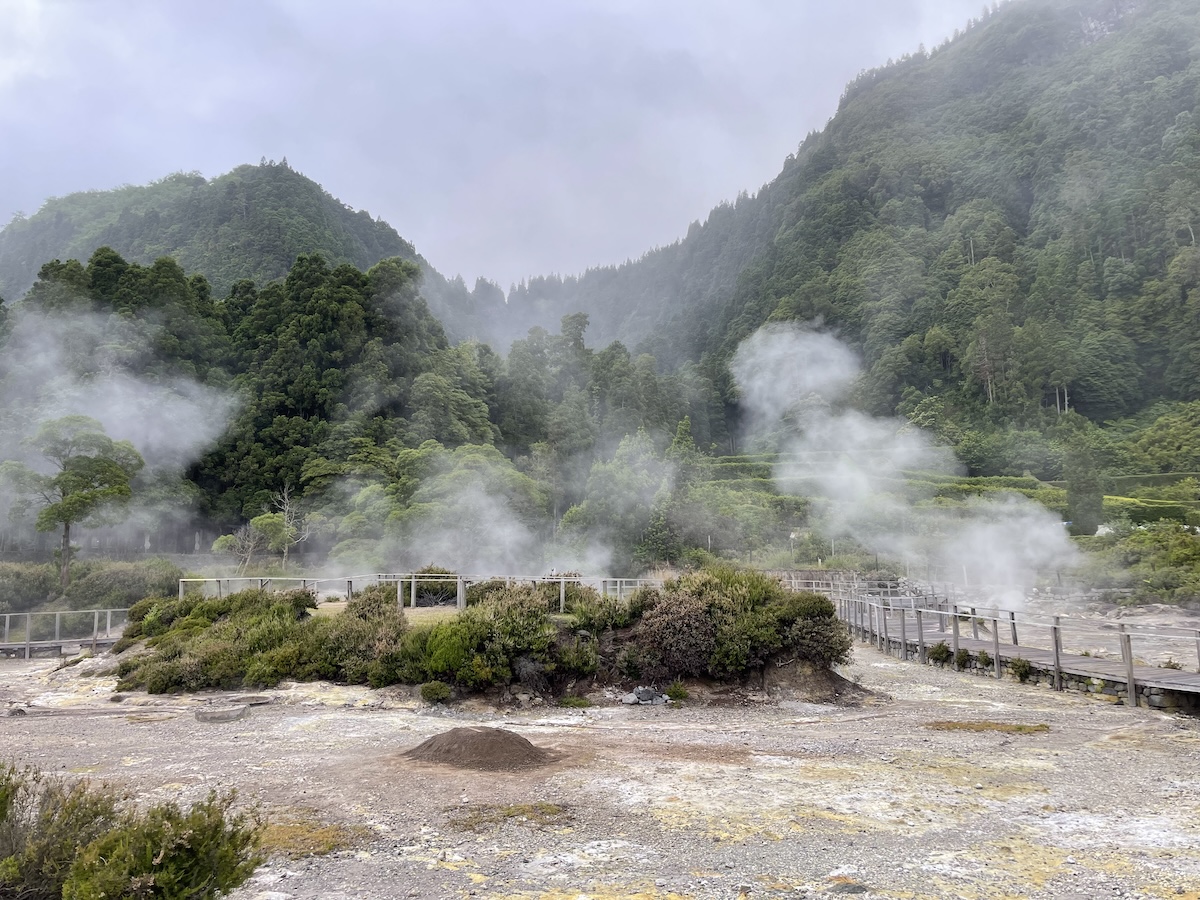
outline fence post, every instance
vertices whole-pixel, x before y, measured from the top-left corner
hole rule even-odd
[[[881,602],[878,607],[881,624],[881,645],[880,649],[887,654],[891,656],[891,650],[888,626],[888,608]]]
[[[559,614],[565,613],[566,590],[565,578],[560,578],[559,591]]]
[[[10,633],[10,614],[6,613],[4,617],[4,624],[3,639],[5,643],[9,643]]]
[[[348,603],[352,598],[353,591],[352,584],[352,580],[347,578],[346,587],[346,598]]]
[[[908,659],[907,629],[906,618],[906,608],[902,606],[900,609],[901,613],[900,630],[900,640],[901,650],[900,657],[903,661]]]
[[[54,637],[55,641],[60,641],[61,625],[61,612],[55,612],[55,632]],[[61,648],[60,653],[61,655]]]
[[[465,579],[461,575],[457,577],[457,583],[456,606],[458,610],[462,610],[466,608],[466,600]]]
[[[999,618],[997,618],[993,630],[993,661],[995,677],[1000,680],[1002,676],[1000,654],[999,631]]]
[[[972,626],[972,635],[974,640],[979,640],[978,621],[976,618],[976,608],[971,606],[970,610]]]
[[[1126,705],[1135,708],[1137,707],[1136,681],[1134,675],[1134,662],[1132,650],[1131,637],[1122,624],[1120,638],[1122,655],[1125,663],[1127,692]]]
[[[185,588],[184,587],[184,580],[180,578],[178,586],[178,599],[182,601],[184,597]]]
[[[1196,639],[1197,661],[1197,672],[1200,672],[1200,628],[1196,632]]]
[[[1011,641],[1013,646],[1018,646],[1018,636],[1015,618],[1015,611],[1009,611],[1009,615],[1011,635]]]
[[[31,613],[26,612],[25,643],[25,659],[28,660],[31,658]]]
[[[954,668],[957,672],[959,668],[957,659],[959,647],[959,621],[957,604],[954,607],[954,614],[951,618],[952,630],[952,651],[954,655]]]
[[[106,612],[106,638],[109,638],[111,635],[111,624],[112,610],[108,609]]]
[[[95,653],[98,634],[99,620],[99,610],[95,610],[93,620],[92,649],[93,656]]]
[[[1051,629],[1053,660],[1053,670],[1054,688],[1057,692],[1062,690],[1061,653],[1060,622],[1060,616],[1054,616]]]
[[[410,595],[410,607],[415,609],[417,605],[417,577],[414,573],[411,578]]]
[[[918,644],[919,660],[921,664],[927,664],[927,658],[926,647],[923,628],[923,611],[920,609],[915,609]]]

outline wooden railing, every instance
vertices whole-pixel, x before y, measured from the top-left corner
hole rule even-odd
[[[58,648],[59,652],[66,646],[90,647],[94,650],[110,646],[118,640],[126,622],[128,609],[67,610],[39,612],[7,613],[2,614],[2,631],[0,635],[0,652],[9,655],[23,655],[26,660],[37,650]]]

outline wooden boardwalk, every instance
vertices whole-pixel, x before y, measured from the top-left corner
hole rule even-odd
[[[957,667],[956,654],[965,650],[978,674],[980,653],[991,659],[987,669],[996,679],[1013,672],[1013,663],[1022,659],[1032,667],[1036,680],[1047,680],[1057,690],[1072,687],[1106,695],[1133,706],[1132,695],[1139,705],[1200,712],[1200,630],[1169,626],[1127,625],[1058,616],[1038,616],[999,607],[981,609],[925,596],[886,597],[857,591],[843,584],[814,585],[810,589],[820,590],[834,599],[840,619],[846,623],[855,637],[897,657],[924,663],[930,661],[930,651],[941,643],[952,655],[946,664]],[[1084,638],[1093,643],[1111,644],[1115,638],[1120,659],[1064,649],[1064,631],[1077,643]],[[1169,647],[1175,667],[1152,665],[1136,656],[1134,638],[1140,647]],[[1026,643],[1018,643],[1018,633],[1026,634]]]

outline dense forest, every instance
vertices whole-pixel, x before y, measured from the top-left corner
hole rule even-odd
[[[940,510],[1000,492],[1031,498],[1089,534],[1103,521],[1192,523],[1200,501],[1200,391],[1195,376],[1200,350],[1200,252],[1194,237],[1200,215],[1200,10],[1183,0],[1023,0],[992,9],[952,40],[859,76],[824,131],[808,136],[771,184],[716,209],[677,243],[619,267],[526,281],[504,298],[496,285],[445,280],[386,224],[349,210],[284,163],[242,167],[213,181],[179,174],[147,187],[67,196],[0,230],[0,325],[6,454],[26,458],[34,426],[51,414],[93,414],[99,427],[147,456],[132,493],[150,498],[138,521],[149,536],[168,508],[187,509],[185,534],[204,521],[232,540],[258,520],[259,554],[300,543],[360,565],[613,565],[622,571],[702,553],[787,561],[837,555],[827,497],[779,479],[787,442],[747,430],[745,399],[729,365],[740,345],[764,325],[793,322],[837,337],[862,363],[843,405],[906,430],[918,426],[955,451],[966,472],[895,472],[887,490]],[[159,410],[187,398],[186,422],[208,421],[186,452],[157,453],[131,425],[129,407],[80,402],[80,389],[119,376],[153,387]],[[56,371],[31,381],[27,360],[49,358]],[[604,563],[587,556],[597,543],[607,548]]]

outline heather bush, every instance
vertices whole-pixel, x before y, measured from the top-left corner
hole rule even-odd
[[[262,859],[258,851],[260,824],[252,817],[232,811],[234,794],[214,795],[184,811],[169,802],[140,811],[110,787],[46,776],[31,769],[0,768],[0,897],[28,900],[83,900],[155,897],[167,900],[204,900],[226,893],[246,881]]]

